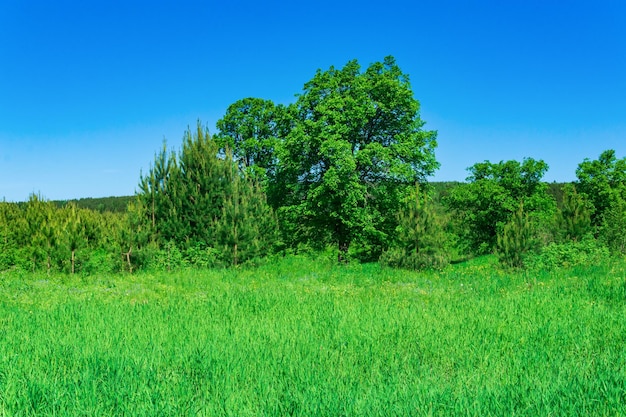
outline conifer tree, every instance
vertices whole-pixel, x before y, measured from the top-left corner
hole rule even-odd
[[[528,215],[524,210],[523,204],[520,204],[517,211],[514,214],[511,219],[504,227],[501,233],[497,234],[497,252],[501,263],[514,268],[522,267],[524,264],[524,256],[534,247],[534,243],[533,227]]]
[[[63,208],[64,226],[62,236],[64,242],[70,254],[70,268],[71,274],[75,274],[76,255],[76,251],[86,243],[85,224],[81,218],[82,217],[80,211],[74,203],[70,203]]]
[[[184,243],[193,245],[214,246],[215,242],[211,227],[221,212],[224,196],[228,191],[228,180],[224,172],[224,160],[217,158],[218,146],[212,139],[207,129],[198,122],[194,135],[189,129],[185,134],[179,158],[180,175],[176,185],[178,215],[181,221],[174,237],[178,243]]]
[[[155,154],[155,160],[147,175],[141,175],[139,185],[139,196],[150,226],[151,236],[151,241],[156,241],[163,235],[168,236],[172,234],[171,228],[168,222],[172,204],[171,197],[171,188],[172,177],[176,176],[176,172],[177,167],[175,154],[168,153],[166,142],[164,142],[162,148],[158,154]]]
[[[448,244],[448,238],[444,229],[444,220],[441,214],[437,212],[432,202],[427,194],[419,190],[417,185],[409,196],[404,207],[398,214],[398,226],[396,232],[397,239],[392,246],[381,255],[381,262],[388,265],[417,270],[432,268],[438,269],[442,268],[449,263],[450,259]]]
[[[20,248],[25,246],[23,241],[26,233],[26,224],[24,220],[23,212],[17,204],[2,201],[0,204],[0,271],[14,266],[19,263],[20,253]]]
[[[127,270],[132,274],[138,265],[136,260],[141,252],[150,243],[152,230],[150,223],[146,221],[148,211],[144,206],[142,198],[138,198],[133,201],[129,202],[126,213],[120,217],[108,217],[107,226],[111,229],[112,239],[119,252],[115,256],[122,256],[122,270]]]
[[[236,162],[228,148],[222,150],[199,121],[194,132],[188,129],[185,133],[182,146],[177,158],[171,154],[168,163],[164,151],[157,155],[157,160],[147,175],[141,178],[139,202],[144,221],[153,231],[152,236],[161,248],[170,248],[173,243],[179,251],[190,253],[193,258],[203,251],[217,254],[217,258],[227,265],[238,264],[257,257],[272,248],[277,228],[273,213],[267,204],[265,195],[258,183],[247,175],[247,171]],[[161,172],[159,167],[166,167]]]
[[[277,223],[272,210],[267,203],[265,195],[258,184],[249,178],[239,170],[236,163],[232,160],[232,156],[228,154],[224,162],[225,173],[229,184],[228,193],[224,195],[224,200],[220,216],[217,217],[214,227],[218,247],[220,247],[222,260],[225,264],[234,266],[267,254],[276,243],[278,232]]]
[[[572,185],[569,184],[564,187],[563,194],[563,199],[562,206],[558,209],[557,219],[558,227],[561,240],[566,240],[579,241],[592,230],[591,223],[591,210],[590,203],[585,200],[582,195],[578,193]]]
[[[52,265],[52,252],[55,247],[58,240],[58,229],[55,223],[54,211],[54,207],[50,202],[44,201],[40,195],[35,194],[31,194],[27,203],[25,215],[28,227],[27,231],[29,243],[29,251],[33,272],[37,267],[38,261],[45,260],[46,271],[50,273]]]

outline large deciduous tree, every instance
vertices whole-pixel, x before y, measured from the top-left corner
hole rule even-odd
[[[393,57],[386,57],[384,61],[372,64],[363,73],[357,61],[351,61],[341,69],[331,68],[325,71],[318,70],[313,79],[306,83],[295,104],[289,108],[293,122],[279,153],[277,172],[272,185],[274,190],[281,190],[273,204],[279,207],[293,230],[292,235],[322,243],[334,243],[339,251],[339,261],[345,259],[351,244],[355,239],[365,239],[383,245],[395,228],[396,223],[394,214],[408,187],[426,180],[438,166],[434,154],[436,143],[436,131],[423,130],[424,124],[419,115],[419,103],[414,97],[407,75],[400,70]]]

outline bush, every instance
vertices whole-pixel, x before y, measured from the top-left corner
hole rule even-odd
[[[440,251],[432,251],[408,252],[405,248],[393,247],[383,253],[379,260],[381,265],[406,269],[415,270],[420,270],[435,269],[440,270],[447,266],[450,262],[450,258],[447,253]]]
[[[186,263],[182,253],[173,241],[168,241],[160,248],[154,251],[150,260],[149,265],[149,269],[165,270],[167,271],[179,269],[187,264]]]
[[[199,243],[187,248],[184,252],[184,257],[187,263],[195,267],[200,268],[208,268],[216,266],[218,262],[219,251],[211,247],[208,247],[203,244]]]
[[[87,254],[88,258],[82,263],[80,272],[85,275],[107,274],[119,272],[121,264],[115,253],[100,248],[92,252]]]
[[[577,266],[581,266],[600,265],[609,261],[610,255],[608,248],[599,242],[590,235],[579,241],[570,241],[562,243],[553,243],[544,247],[536,254],[526,258],[525,262],[529,268],[536,270],[552,270]]]

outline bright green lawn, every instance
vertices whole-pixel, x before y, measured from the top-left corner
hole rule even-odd
[[[79,278],[0,274],[0,416],[56,415],[61,416],[143,416],[212,415],[257,416],[424,415],[503,416],[626,415],[626,264],[569,271],[557,274],[537,276],[497,272],[490,257],[455,266],[445,272],[421,274],[383,269],[376,264],[344,266],[301,258],[286,258],[252,271],[197,271]]]

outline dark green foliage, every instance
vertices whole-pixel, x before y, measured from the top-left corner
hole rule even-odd
[[[524,258],[536,245],[533,226],[528,215],[524,210],[523,204],[520,204],[519,208],[497,236],[497,253],[501,263],[507,266],[515,268],[520,268],[524,266]]]
[[[26,244],[28,234],[26,221],[23,215],[23,211],[19,205],[12,203],[0,202],[0,270],[4,271],[26,262],[23,249]]]
[[[283,192],[272,194],[280,197],[274,203],[291,233],[293,246],[303,242],[332,243],[338,249],[340,261],[345,259],[353,241],[376,239],[378,248],[388,241],[395,227],[392,213],[397,211],[401,196],[405,189],[416,182],[423,182],[438,166],[434,156],[436,132],[423,130],[424,123],[419,116],[419,103],[413,96],[407,75],[403,74],[391,56],[381,62],[374,63],[363,73],[357,61],[350,61],[343,69],[318,70],[312,80],[306,83],[295,104],[289,108],[293,124],[280,150],[277,173],[272,187]]]
[[[234,159],[247,174],[256,179],[264,181],[268,175],[274,177],[277,160],[277,149],[279,143],[286,133],[285,128],[289,121],[285,116],[285,108],[280,105],[276,106],[272,101],[255,98],[246,98],[236,102],[229,106],[225,115],[216,123],[219,133],[214,137],[220,148],[220,152],[224,155],[228,152],[232,152]]]
[[[164,142],[147,174],[141,174],[137,196],[50,203],[37,194],[20,204],[0,203],[0,269],[88,274],[102,272],[233,266],[252,263],[277,251],[294,252],[334,251],[338,260],[380,261],[385,264],[413,269],[440,268],[448,264],[453,253],[470,256],[497,252],[502,263],[519,268],[529,261],[535,265],[575,265],[598,260],[608,248],[614,254],[626,253],[626,158],[617,159],[613,150],[604,151],[596,161],[586,159],[578,166],[576,186],[541,182],[549,166],[543,161],[527,158],[522,161],[482,162],[470,167],[467,183],[425,183],[439,166],[434,155],[437,132],[426,130],[407,75],[402,72],[392,56],[363,69],[355,59],[339,69],[318,70],[292,105],[282,106],[263,99],[247,98],[234,102],[217,124],[219,133],[214,139],[200,123],[185,132],[180,152],[169,151]],[[410,189],[416,184],[429,192],[428,197]],[[538,256],[531,254],[542,246]]]
[[[70,253],[71,273],[75,274],[76,255],[76,251],[81,247],[87,244],[87,234],[86,225],[83,220],[81,214],[74,203],[70,203],[62,209],[63,225],[62,232],[59,238]]]
[[[162,148],[158,154],[155,154],[154,164],[150,167],[148,175],[144,176],[143,173],[140,177],[139,192],[137,196],[139,200],[138,206],[147,217],[147,224],[150,228],[152,242],[161,239],[166,241],[174,238],[173,234],[177,233],[176,228],[172,224],[175,218],[175,214],[172,208],[173,204],[173,200],[176,196],[175,190],[170,183],[171,177],[176,177],[178,173],[178,168],[176,162],[176,156],[172,153],[168,153],[166,144],[164,143]]]
[[[450,263],[450,254],[449,239],[444,229],[445,219],[443,215],[437,212],[432,201],[426,193],[421,192],[417,186],[406,200],[398,214],[398,224],[394,240],[390,248],[384,251],[379,261],[384,265],[416,270],[431,269],[441,269]]]
[[[60,229],[54,216],[55,207],[49,202],[44,200],[40,195],[32,194],[26,204],[24,214],[26,219],[27,233],[28,238],[26,243],[32,270],[34,270],[45,265],[47,272],[51,272],[53,251],[55,249],[59,236]]]
[[[46,201],[39,195],[33,194],[26,203],[0,203],[0,248],[2,252],[0,259],[0,270],[19,269],[34,271],[42,270],[49,274],[56,272],[90,274],[107,271],[116,271],[120,269],[119,252],[119,222],[123,215],[110,212],[102,213],[88,209],[81,209],[73,201],[60,206],[52,202]]]
[[[592,232],[591,217],[592,206],[582,195],[578,193],[573,185],[569,184],[563,188],[562,201],[557,213],[557,237],[559,241],[568,241],[566,240],[579,241]]]
[[[572,183],[561,183],[554,182],[546,184],[547,188],[546,190],[549,195],[553,197],[556,202],[557,206],[561,207],[564,197],[564,192],[567,187],[572,185]]]
[[[220,151],[218,143],[212,139],[208,131],[199,122],[193,135],[189,129],[185,134],[182,148],[177,158],[173,153],[168,155],[165,148],[156,156],[154,164],[147,175],[141,178],[138,198],[142,208],[145,229],[149,230],[155,256],[159,257],[158,265],[179,266],[183,260],[205,264],[211,262],[215,265],[237,265],[270,254],[277,242],[277,224],[273,212],[266,202],[265,194],[257,182],[240,169],[228,149]],[[175,260],[172,243],[181,254],[181,262]]]
[[[216,243],[212,225],[220,215],[224,200],[229,191],[229,180],[225,174],[226,166],[225,162],[217,157],[218,151],[217,143],[213,141],[207,129],[203,129],[199,122],[194,135],[188,130],[184,136],[175,178],[172,183],[171,214],[166,216],[166,221],[174,223],[169,226],[170,232],[163,236],[166,240],[172,239],[181,246],[203,244],[214,247]]]
[[[146,254],[150,252],[149,244],[153,233],[153,229],[150,222],[151,221],[146,219],[151,217],[139,197],[130,202],[126,214],[121,218],[109,218],[108,226],[113,236],[113,245],[117,250],[121,264],[121,269],[131,273],[136,269],[146,264]]]
[[[554,199],[546,192],[547,186],[541,179],[549,167],[544,161],[527,158],[523,162],[511,161],[495,163],[485,162],[476,164],[468,169],[471,175],[467,178],[468,182],[452,189],[445,201],[447,205],[455,214],[454,220],[461,235],[460,240],[466,243],[468,252],[475,254],[483,254],[492,252],[496,246],[498,234],[502,233],[505,226],[522,203],[526,213],[532,218],[536,228],[546,235],[556,208]]]
[[[223,265],[237,265],[260,258],[272,253],[274,247],[278,246],[278,224],[272,210],[267,203],[265,195],[258,184],[250,182],[246,177],[242,175],[237,166],[231,159],[231,155],[226,155],[227,168],[231,168],[225,172],[230,186],[229,194],[225,195],[221,213],[216,219],[213,229],[218,243],[215,248],[219,250],[219,257]]]
[[[626,200],[619,198],[615,198],[609,206],[609,207],[605,209],[602,223],[600,227],[600,233],[599,240],[603,242],[610,250],[614,254],[622,255],[626,254]]]

